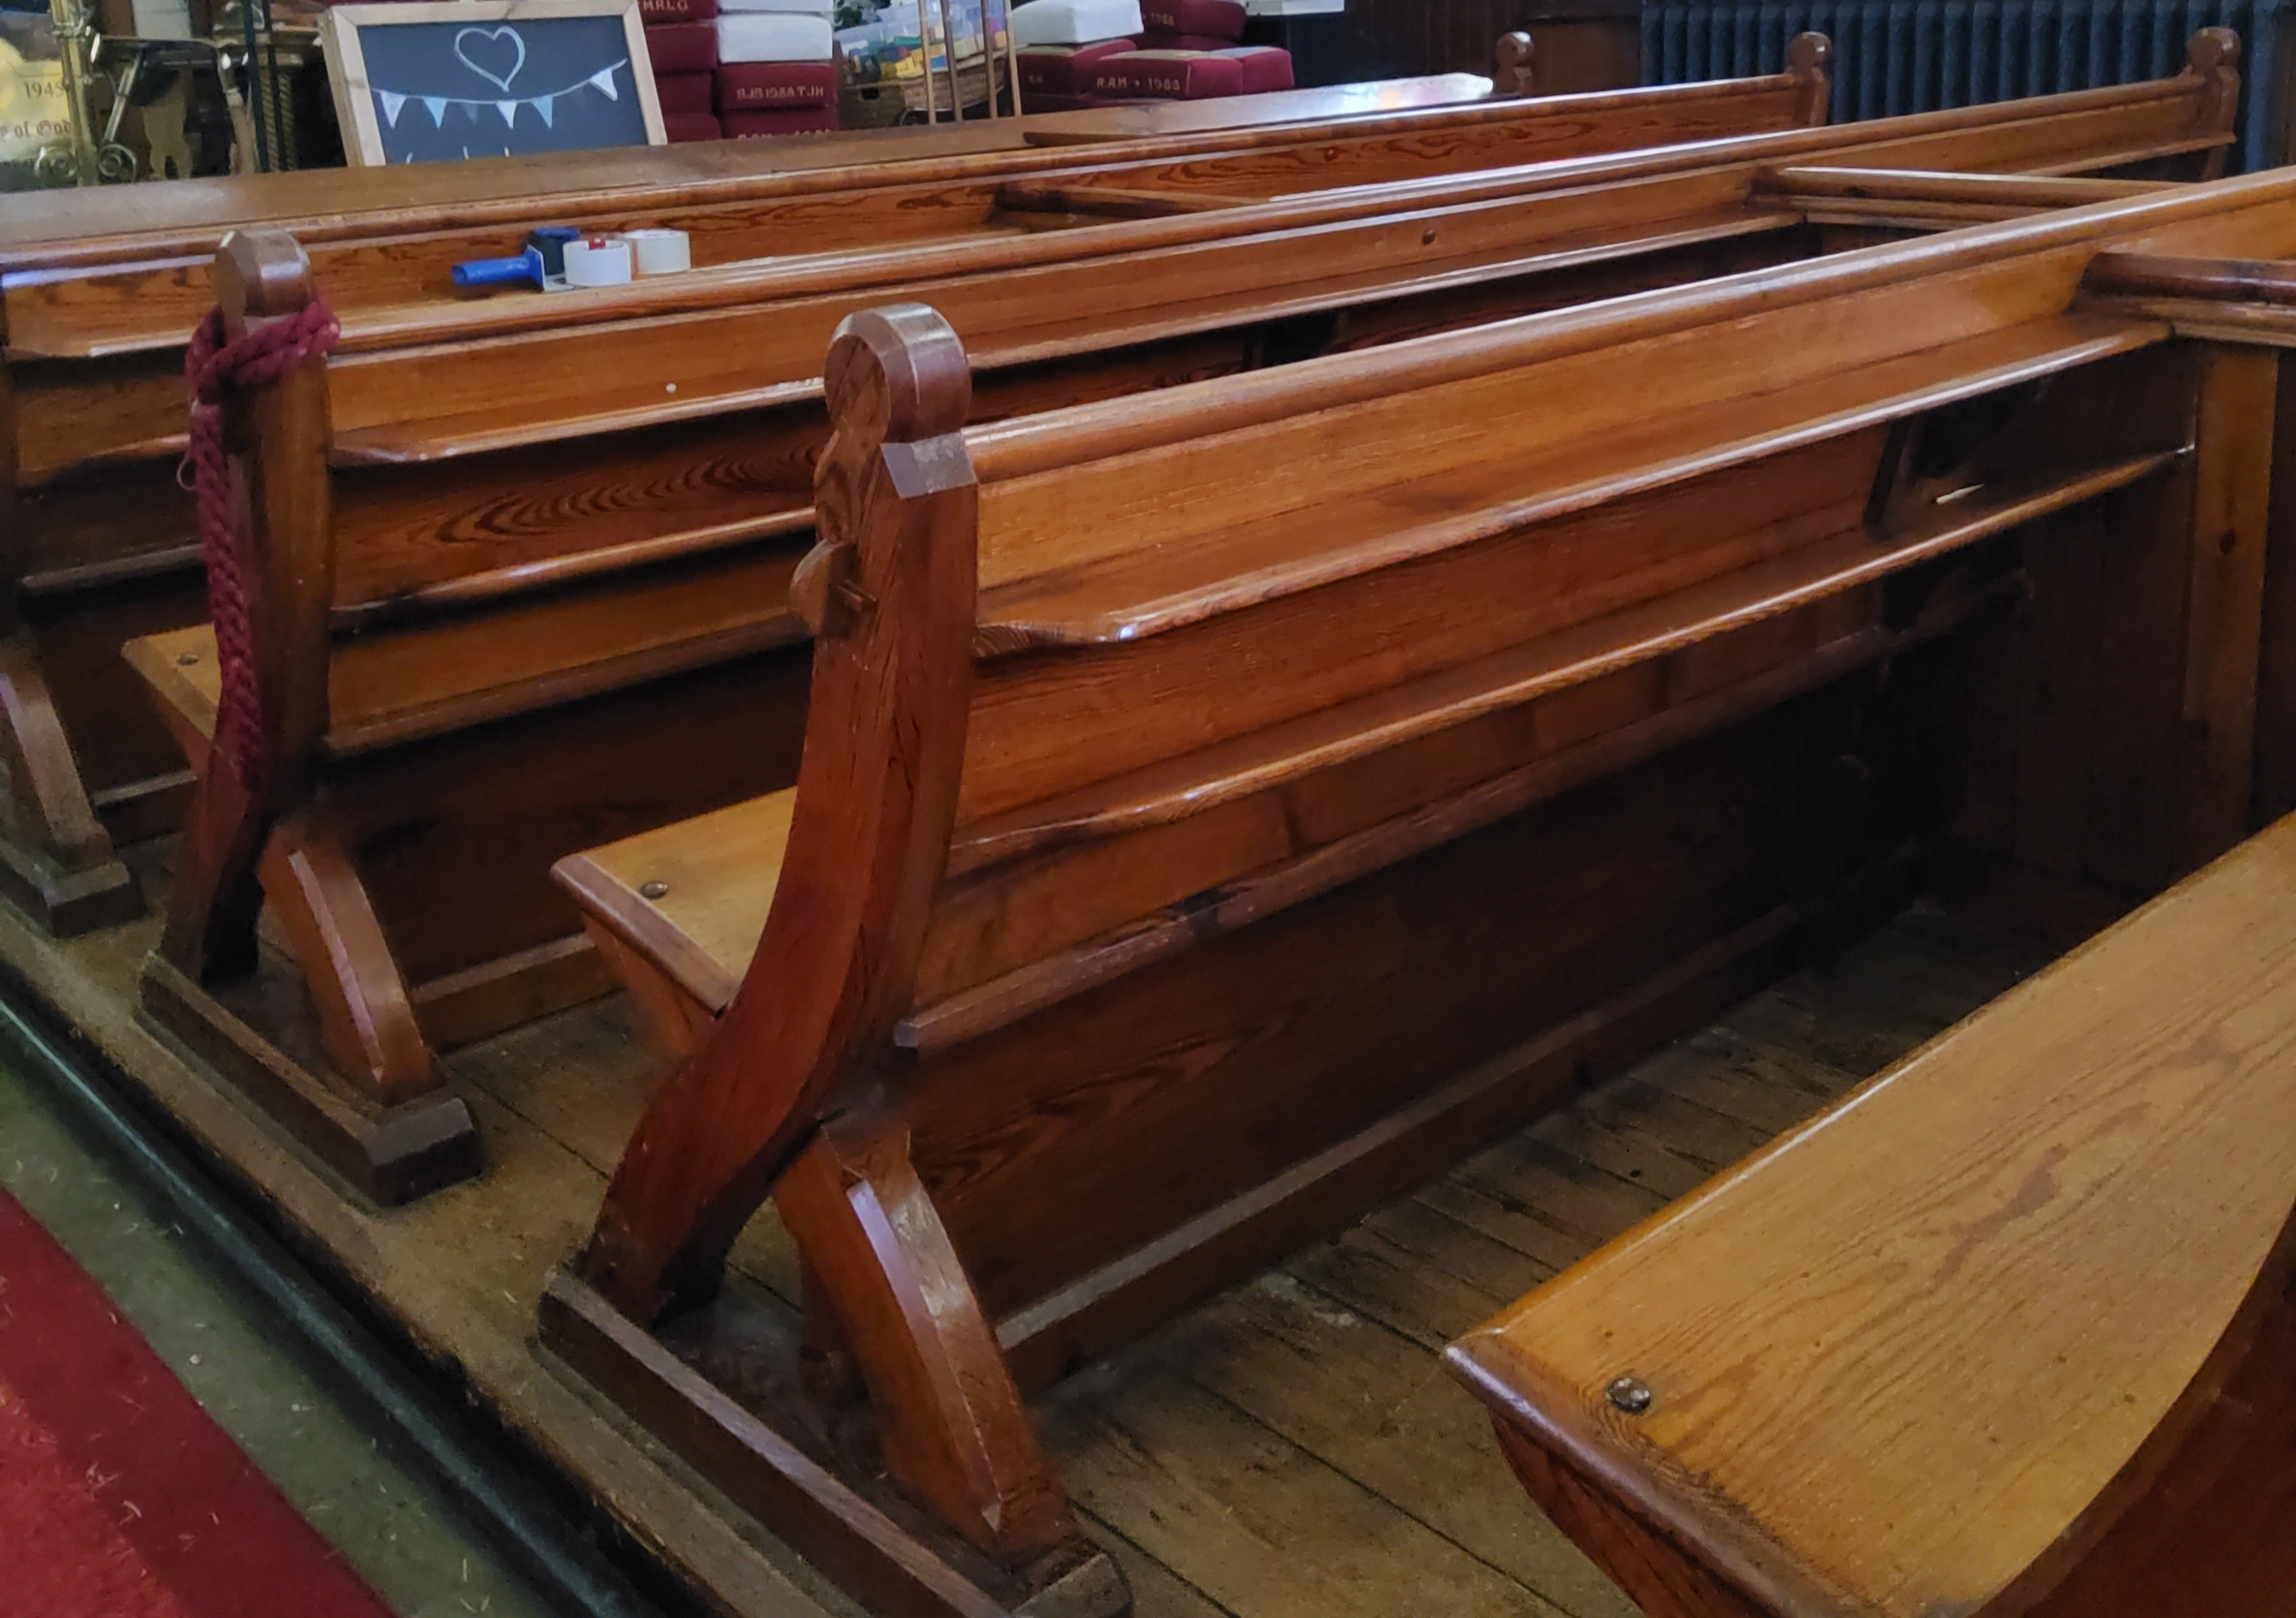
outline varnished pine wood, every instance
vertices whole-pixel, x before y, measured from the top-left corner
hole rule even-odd
[[[330,491],[323,461],[329,427],[321,360],[316,355],[250,396],[234,395],[224,401],[226,446],[243,471],[234,479],[242,522],[263,536],[244,548],[242,581],[251,624],[259,732],[248,741],[270,764],[262,781],[244,781],[229,747],[210,749],[194,764],[203,771],[184,837],[163,951],[189,978],[244,971],[252,964],[259,862],[278,805],[292,797],[310,770],[313,751],[326,725],[324,584],[331,571]],[[226,243],[219,270],[229,336],[300,311],[314,296],[301,254],[277,238],[235,235]],[[249,447],[260,439],[266,453],[250,458]]]
[[[819,1121],[897,1117],[934,1233],[1025,1380],[1072,1368],[1458,1140],[1474,1118],[1539,1105],[1565,1069],[1494,1053],[1585,1050],[1554,1031],[1683,972],[1681,941],[1724,949],[1715,971],[1758,960],[1797,915],[1824,916],[1888,867],[1891,829],[1922,835],[1933,737],[1867,743],[1915,708],[1852,671],[1943,640],[2032,581],[2020,561],[2065,555],[2100,588],[2109,538],[2152,511],[2191,545],[2209,507],[2195,495],[2138,500],[2236,453],[2202,374],[2155,364],[2168,330],[2139,313],[2074,309],[2090,257],[2129,239],[2229,245],[2286,231],[2287,181],[2255,181],[2193,199],[2163,194],[1753,278],[1546,315],[965,429],[979,498],[965,518],[980,624],[944,625],[964,755],[940,833],[871,874],[895,959],[878,982],[909,1008],[839,1054],[782,1033],[837,1014],[807,1004],[775,929],[817,923],[820,886],[798,855],[812,791],[588,855],[566,872],[656,1004],[681,991],[692,1002],[667,1024],[687,1039],[740,985],[638,1127],[585,1263],[642,1319],[708,1294],[737,1227]],[[831,646],[877,627],[884,608],[867,570],[830,545],[799,571],[792,606]],[[877,1373],[869,1409],[919,1455],[950,1456],[968,1418]],[[1624,1170],[1680,1196],[1728,1157],[1643,1151],[1629,1110],[1614,1116]],[[816,683],[807,744],[884,732],[875,708]],[[884,1287],[870,1267],[797,1230],[818,1293]],[[978,1500],[935,1461],[921,1493],[962,1530]],[[1585,1038],[1617,1051],[1658,1029],[1599,1016]],[[816,1344],[863,1360],[850,1306]],[[2067,728],[2084,755],[2111,716],[2088,705]],[[916,370],[962,363],[942,327]],[[1582,934],[1539,926],[1548,905],[1587,916]],[[877,428],[838,410],[838,444]],[[732,1131],[744,1062],[754,1112]],[[2152,382],[2164,402],[2116,411]],[[2087,858],[2086,824],[2057,838]]]
[[[809,733],[783,866],[789,893],[812,894],[813,913],[767,921],[759,958],[783,963],[752,975],[753,992],[736,996],[718,1032],[667,1085],[668,1103],[651,1115],[663,1133],[627,1153],[584,1262],[584,1275],[634,1318],[652,1320],[670,1303],[714,1292],[724,1251],[787,1158],[812,1132],[819,1102],[850,1065],[879,1044],[905,1001],[953,809],[969,686],[974,489],[961,436],[970,385],[961,346],[930,311],[914,308],[854,319],[833,348],[827,384],[844,426],[820,470],[822,546],[850,548],[852,582],[866,602],[850,631],[816,642],[813,698],[873,716],[836,736]]]
[[[895,1117],[842,1117],[827,1121],[775,1184],[775,1206],[807,1255],[808,1307],[835,1316],[879,1413],[885,1462],[893,1476],[980,1548],[1012,1562],[1042,1553],[1074,1534],[1062,1494],[988,1325],[907,1153],[905,1126]]]
[[[2182,1508],[2174,1480],[2193,1462],[2218,1472],[2208,1435],[2282,1432],[2286,1365],[2270,1358],[2287,1325],[2293,1162],[2287,1149],[2289,885],[2296,874],[2296,824],[2283,821],[1836,1108],[1463,1340],[1453,1363],[1492,1404],[1527,1482],[1654,1613],[2021,1612],[2084,1565],[2151,1574],[2163,1613],[2225,1611],[2172,1571],[2189,1548],[2154,1532]],[[2269,1609],[2280,1542],[2269,1533],[2206,1567],[2210,1587],[2242,1611]],[[2267,1445],[2247,1451],[2247,1484],[2284,1491],[2290,1459]],[[1629,1375],[1652,1389],[1648,1412],[1614,1410],[1603,1389]],[[2222,1401],[2243,1381],[2272,1413],[2260,1418]]]

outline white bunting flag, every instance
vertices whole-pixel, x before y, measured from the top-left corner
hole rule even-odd
[[[530,103],[536,110],[546,128],[553,127],[554,96],[545,96],[535,99]]]
[[[425,96],[421,98],[423,106],[433,120],[434,128],[443,126],[445,112],[448,103],[448,98]]]
[[[613,82],[614,73],[622,64],[618,63],[595,73],[588,81],[589,84],[603,92],[610,100],[618,100],[618,94]]]
[[[493,104],[505,121],[506,126],[514,126],[514,116],[518,103],[514,100],[497,100]]]
[[[377,95],[380,108],[387,126],[395,128],[396,119],[407,98],[405,95],[377,90]]]

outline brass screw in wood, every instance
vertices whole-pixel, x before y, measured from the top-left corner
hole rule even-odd
[[[670,885],[666,881],[655,880],[643,883],[638,890],[641,896],[649,901],[658,901],[665,897],[670,892]]]
[[[1612,1382],[1605,1390],[1608,1400],[1616,1410],[1628,1414],[1639,1414],[1649,1410],[1654,1400],[1654,1394],[1647,1384],[1631,1376],[1622,1376]]]

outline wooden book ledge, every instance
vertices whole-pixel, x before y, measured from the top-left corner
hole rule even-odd
[[[1452,1348],[1452,1365],[1491,1405],[1502,1444],[1533,1496],[1656,1618],[2043,1613],[2054,1618],[2277,1618],[2296,1605],[2296,819],[2284,820],[1977,1015],[1828,1113],[1593,1255]]]

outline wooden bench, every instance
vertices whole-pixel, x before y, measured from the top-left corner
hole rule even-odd
[[[49,566],[28,577],[23,620],[31,633],[17,644],[61,648],[52,659],[35,653],[18,657],[17,710],[32,709],[52,697],[39,680],[43,666],[61,667],[72,676],[51,703],[64,715],[60,731],[39,739],[48,772],[62,783],[58,800],[72,796],[70,752],[60,745],[94,728],[107,749],[97,800],[111,810],[111,818],[125,830],[138,818],[147,826],[156,816],[133,816],[130,803],[150,801],[135,783],[167,779],[134,727],[119,721],[96,727],[94,714],[117,713],[118,680],[102,679],[99,657],[123,626],[141,630],[192,615],[186,608],[195,578],[178,530],[153,519],[178,497],[172,481],[155,502],[152,489],[118,475],[120,468],[100,455],[85,470],[106,464],[111,475],[100,486],[53,468],[51,492],[65,501],[84,497],[105,505],[89,522],[65,521],[57,501],[28,502],[28,509],[59,520],[47,527]],[[2050,170],[2205,163],[2228,134],[2205,132],[2230,124],[2212,107],[2231,105],[2221,85],[2231,79],[2229,48],[2212,39],[2196,43],[2195,70],[2176,80],[2146,87],[2048,99],[2018,108],[1977,108],[1911,120],[1891,120],[1839,136],[1808,129],[1759,139],[1773,142],[1759,151],[1770,160],[1827,161],[1826,152],[1848,140],[1868,163],[2009,164]],[[907,259],[831,255],[754,270],[709,273],[726,277],[712,285],[707,275],[674,291],[696,303],[735,296],[738,283],[760,297],[775,285],[898,286],[903,276],[985,274],[1091,255],[1086,235],[1116,253],[1163,241],[1176,249],[1189,242],[1213,245],[1233,258],[1246,237],[1277,228],[1302,231],[1402,207],[1403,196],[1383,197],[1379,187],[1350,190],[1302,200],[1264,215],[1258,208],[1241,207],[1105,228],[1091,233],[1063,231],[1057,240],[1015,239],[991,232],[973,242],[909,250]],[[475,341],[499,322],[577,321],[581,318],[566,298],[512,300],[467,308],[456,322],[440,322],[433,311],[411,310],[406,318],[379,314],[356,324],[352,341]],[[1401,252],[1432,287],[1446,273],[1489,279],[1491,266],[1475,256],[1489,240],[1472,229],[1446,229],[1438,243],[1397,242],[1390,259]],[[118,401],[137,391],[115,388],[87,400],[61,396],[42,400],[42,419],[119,422]],[[1679,245],[1687,259],[1700,236],[1774,225],[1788,217],[1794,198],[1781,192],[1765,219],[1686,220]],[[1201,185],[1271,183],[1227,176],[1219,156],[1183,164],[1160,162],[1147,178]],[[1402,159],[1440,168],[1469,161],[1478,148],[1455,139],[1438,160],[1424,156],[1425,131],[1414,141],[1386,136],[1390,163]],[[55,850],[72,843],[62,835],[20,839],[18,862],[36,875],[71,863]],[[1607,173],[1598,162],[1573,176],[1558,165],[1538,184],[1554,189],[1624,176],[1631,157],[1614,160]],[[1047,218],[1034,209],[1069,205],[1041,187],[1024,197],[1012,184],[998,194],[1028,218]],[[1465,203],[1471,189],[1455,179],[1418,182],[1428,206]],[[801,369],[811,369],[834,314],[820,319],[809,339]],[[1801,84],[1805,98],[1822,55],[1812,48],[1803,76],[1784,75],[1778,83]],[[135,431],[163,449],[174,441],[156,419]],[[436,425],[411,425],[395,436],[401,440],[441,437]],[[84,565],[73,561],[96,534],[107,546],[103,556]],[[1683,170],[1695,148],[1682,148],[1654,163]],[[1508,132],[1499,120],[1475,126],[1476,140]],[[1244,152],[1233,161],[1253,163],[1281,155],[1280,150]],[[445,266],[437,243],[426,244],[435,276]],[[124,884],[121,871],[107,858],[95,864]],[[1136,163],[1117,177],[1139,181],[1147,171]],[[56,824],[29,814],[21,818],[35,830]],[[342,276],[348,267],[338,259],[329,261],[331,276]],[[1319,160],[1355,146],[1318,148]],[[1497,208],[1487,202],[1482,218],[1500,218]],[[143,296],[105,304],[140,306]],[[1705,249],[1708,265],[1728,261]],[[1345,288],[1321,294],[1325,305]],[[1120,274],[1125,267],[1111,258],[1107,267]],[[145,363],[123,354],[115,364]],[[1740,162],[1757,157],[1753,150],[1740,152]],[[405,253],[381,261],[403,264]]]
[[[1534,1499],[1654,1618],[1843,1613],[2189,1618],[2296,1612],[2296,820],[2283,820],[1984,1010],[1840,1105],[1594,1254],[1453,1347],[1451,1365],[1491,1408],[1502,1447]]]
[[[2217,500],[2248,511],[2268,475],[2225,426],[2243,381],[2168,343],[2158,321],[2074,311],[2087,260],[2120,241],[2228,249],[2296,230],[2296,178],[2279,175],[1991,229],[973,428],[962,346],[929,310],[855,317],[831,354],[832,450],[818,474],[822,534],[794,591],[818,634],[804,759],[793,791],[592,851],[559,871],[678,1059],[625,1152],[586,1251],[545,1301],[545,1340],[825,1566],[871,1567],[863,1600],[919,1612],[978,1598],[1015,1610],[1075,1541],[1021,1395],[1254,1269],[1743,994],[1808,923],[1885,882],[1908,843],[1931,835],[1932,746],[1842,767],[1875,690],[1857,676],[1977,626],[2050,556],[2123,581],[2104,615],[2123,676],[2172,699],[2167,731],[2099,713],[2072,749],[2121,725],[2147,792],[2181,791],[2174,709],[2189,656],[2237,619],[2180,591],[2218,543]],[[756,1392],[775,1349],[740,1290],[716,1303],[728,1246],[769,1196],[798,1253],[816,1386],[865,1399],[872,1448],[905,1492],[888,1500],[817,1436],[826,1418]],[[707,1376],[742,1365],[739,1405]]]
[[[17,836],[0,846],[0,879],[59,931],[76,931],[131,913],[136,900],[113,845],[173,825],[188,782],[121,683],[114,650],[124,638],[195,617],[198,577],[174,465],[182,449],[182,343],[210,298],[205,265],[231,224],[264,222],[304,238],[341,312],[450,297],[453,262],[512,252],[537,218],[571,219],[598,230],[661,223],[692,231],[703,264],[784,253],[791,240],[858,251],[954,235],[996,237],[1122,217],[1127,187],[1171,192],[1170,209],[1558,155],[1768,129],[1822,115],[1824,75],[1814,62],[1800,72],[1710,85],[1476,107],[1434,105],[1232,131],[1190,129],[1093,148],[972,151],[967,142],[917,141],[861,141],[843,163],[742,161],[734,147],[617,157],[570,178],[564,162],[460,165],[445,176],[373,171],[188,184],[161,209],[33,200],[0,264],[0,437],[7,440],[9,526],[27,536],[15,552],[16,630],[0,667],[0,744],[20,759]],[[1071,212],[1059,197],[1102,170],[1107,184]],[[1448,85],[1459,98],[1489,88],[1474,79]]]
[[[615,825],[633,830],[782,783],[793,770],[804,661],[781,592],[810,524],[809,465],[824,433],[808,366],[839,313],[902,281],[951,310],[997,376],[982,399],[990,415],[1161,383],[1813,252],[1783,191],[1750,202],[1760,168],[1743,161],[1623,185],[1559,187],[1540,169],[1476,182],[1431,210],[1406,186],[1393,214],[1338,224],[1272,208],[1263,233],[1205,242],[1169,221],[1140,221],[1132,252],[941,275],[924,249],[819,270],[697,272],[683,284],[551,299],[561,319],[535,325],[517,305],[488,325],[486,305],[354,320],[302,410],[324,413],[324,437],[250,408],[246,436],[256,462],[313,491],[307,533],[276,533],[258,515],[253,544],[291,575],[307,603],[256,625],[264,642],[325,619],[333,650],[280,648],[266,665],[330,690],[327,733],[303,732],[282,798],[255,815],[327,854],[324,882],[274,873],[338,1079],[383,1109],[441,1101],[432,1052],[595,992],[604,983],[545,875],[550,861]],[[273,1013],[228,1012],[197,985],[237,975],[245,949],[212,958],[200,916],[245,878],[268,833],[251,824],[239,838],[190,844],[155,991],[172,1024],[216,1061],[279,1090]],[[132,654],[195,765],[204,760],[219,680],[211,634],[198,626],[138,641]],[[290,1107],[369,1186],[415,1183],[377,1163],[331,1081],[312,1075]],[[783,714],[787,747],[713,748],[703,737],[756,721],[760,702]],[[2019,207],[2131,192],[2125,182],[2015,181]],[[1982,160],[1989,138],[1972,129],[1950,141],[1918,136],[1930,161]],[[620,385],[585,399],[557,382],[614,367]],[[429,758],[454,749],[464,761],[451,791]],[[575,734],[596,743],[579,766],[565,748]],[[1548,193],[1536,211],[1516,204],[1524,185]],[[1156,286],[1186,286],[1193,295],[1146,299]]]

